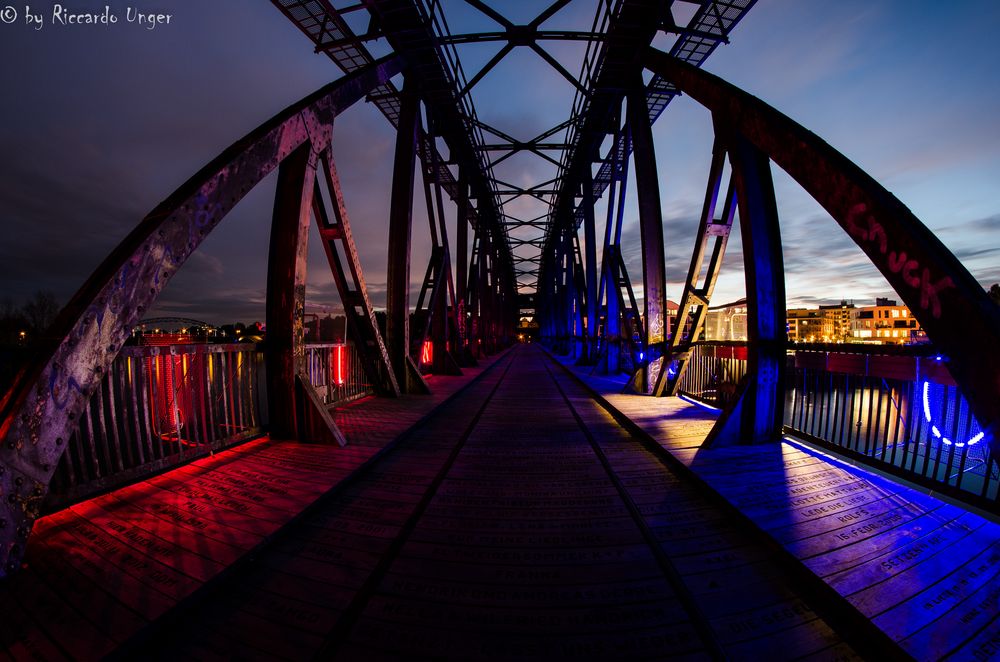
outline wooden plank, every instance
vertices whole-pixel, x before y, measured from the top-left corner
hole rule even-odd
[[[967,514],[956,518],[955,510],[944,506],[913,520],[909,525],[888,532],[878,538],[878,546],[865,550],[842,548],[808,559],[806,565],[844,595],[854,593],[891,576],[911,566],[911,562],[916,562],[966,536],[982,524]],[[864,584],[862,577],[874,575],[870,582]],[[854,576],[848,580],[844,576]]]
[[[898,640],[913,634],[923,627],[942,619],[946,625],[939,627],[927,654],[933,657],[938,657],[963,642],[968,637],[968,631],[963,628],[955,628],[952,611],[983,588],[987,595],[992,588],[997,586],[997,577],[1000,572],[1000,540],[985,551],[962,560],[956,559],[955,570],[940,581],[926,585],[925,589],[903,602],[873,618],[875,623],[894,639]]]
[[[198,553],[173,541],[160,538],[150,531],[135,524],[128,518],[117,517],[96,505],[88,503],[72,507],[73,512],[107,535],[115,536],[119,541],[146,555],[166,563],[188,576],[204,582],[210,580],[225,568],[225,564],[202,553]]]

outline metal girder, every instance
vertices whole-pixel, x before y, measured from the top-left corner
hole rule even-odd
[[[665,261],[659,187],[650,120],[646,112],[645,96],[638,90],[628,96],[628,119],[634,147],[634,165],[638,203],[643,276],[644,324],[645,333],[642,342],[646,358],[637,369],[634,386],[641,393],[653,393],[658,389],[662,370],[662,357],[655,356],[652,349],[658,345],[661,349],[669,331],[666,307],[665,276]]]
[[[947,368],[963,392],[994,453],[1000,453],[1000,350],[1000,310],[970,273],[927,227],[898,199],[846,157],[800,125],[762,101],[712,75],[699,70],[651,48],[646,55],[647,65],[718,116],[720,120],[781,167],[823,206],[869,258],[912,311],[940,352],[948,358]]]
[[[478,159],[473,151],[475,140],[475,113],[470,103],[442,102],[439,98],[429,116],[438,117],[437,127],[446,129],[442,133],[453,156],[450,162],[467,168],[467,189],[471,186],[473,198],[480,200],[478,208],[467,206],[468,221],[477,231],[481,222],[498,240],[492,244],[500,251],[497,258],[510,271],[506,279],[514,283],[514,273],[500,218],[501,202],[493,192],[486,163]],[[378,11],[391,11],[409,3],[364,3],[336,10],[328,0],[272,0],[273,4],[313,42],[317,52],[323,52],[344,71],[349,73],[375,60],[362,42],[353,32],[342,15],[363,8],[376,17]],[[378,21],[380,32],[399,52],[406,51],[408,60],[417,64],[432,61],[428,53],[437,47],[428,27],[433,21],[419,7],[403,7],[405,15],[399,22]],[[399,91],[389,80],[368,95],[394,128],[398,126],[401,101]],[[459,186],[446,161],[438,155],[437,178],[452,200],[458,201]],[[421,132],[422,153],[438,152],[431,136]],[[441,98],[442,80],[446,86],[449,78],[436,73],[435,84],[426,86]],[[432,65],[419,67],[422,75],[440,68],[440,63],[449,60],[440,53],[440,60],[434,60]],[[421,26],[417,31],[410,30],[401,45],[398,33],[400,29],[406,31],[407,20],[411,26]],[[414,42],[421,51],[420,57],[413,57]]]
[[[430,339],[433,343],[433,372],[437,374],[461,374],[461,370],[448,348],[449,341],[453,341],[451,347],[457,347],[457,334],[452,333],[458,325],[448,312],[456,310],[454,285],[452,279],[450,251],[440,183],[434,177],[436,170],[435,154],[431,153],[423,156],[422,180],[432,241],[432,252],[413,318],[425,320],[419,347]],[[425,298],[427,305],[424,309]]]
[[[560,190],[554,201],[547,234],[555,237],[554,223],[563,215],[562,206],[575,206],[574,192],[579,185],[581,174],[595,158],[597,151],[607,135],[618,128],[617,115],[625,90],[620,82],[638,76],[641,69],[639,54],[645,44],[650,43],[658,28],[681,34],[670,51],[672,55],[699,67],[720,43],[726,43],[733,28],[753,6],[756,0],[713,0],[701,3],[686,28],[677,26],[669,9],[669,3],[641,2],[622,2],[619,11],[608,23],[605,38],[591,65],[587,96],[582,94],[574,104],[574,112],[568,123],[574,129],[569,138],[571,146],[564,154],[560,177]],[[632,152],[631,138],[626,132],[615,138],[606,156],[597,159],[601,164],[592,181],[593,198],[598,200],[612,180],[614,164],[626,164]],[[650,121],[656,120],[678,91],[662,77],[656,74],[644,88]],[[578,225],[585,220],[582,203],[573,210],[573,221]]]
[[[477,146],[484,143],[474,123],[476,111],[467,98],[463,99],[459,94],[460,81],[447,64],[455,58],[444,51],[434,31],[435,22],[425,11],[423,6],[410,0],[365,0],[365,5],[376,20],[394,51],[405,57],[410,66],[409,75],[418,77],[420,82],[420,96],[427,108],[432,132],[442,137],[448,145],[450,160],[466,168],[472,197],[477,200],[478,221],[492,236],[491,248],[495,253],[502,281],[510,287],[513,296],[514,273],[507,238],[501,223],[501,203],[494,190],[488,166]],[[448,192],[454,200],[458,192],[453,189]]]
[[[386,346],[378,325],[366,286],[359,257],[356,249],[332,151],[332,147],[328,147],[322,158],[326,186],[330,193],[334,219],[329,218],[319,190],[314,198],[313,213],[344,309],[349,333],[356,343],[367,378],[380,394],[395,397],[400,396],[400,390],[390,363]],[[337,246],[338,242],[342,248],[347,265],[346,271]]]
[[[703,442],[704,447],[741,444],[754,444],[780,441],[783,421],[786,350],[784,274],[778,215],[768,157],[723,121],[716,121],[716,130],[728,150],[739,212],[744,261],[744,272],[747,301],[747,327],[748,345],[747,378],[740,386],[740,392],[733,407],[725,410]]]
[[[0,504],[0,518],[7,524],[0,529],[0,573],[5,574],[18,569],[26,539],[75,422],[133,328],[170,279],[216,225],[257,184],[302,145],[311,142],[314,152],[321,152],[329,142],[334,117],[400,71],[400,60],[389,57],[326,86],[292,105],[229,147],[153,210],[106,259],[61,312],[51,329],[52,344],[40,351],[38,360],[21,373],[0,404],[0,490],[6,497]]]
[[[412,213],[414,186],[414,170],[418,148],[419,100],[416,91],[417,80],[407,79],[404,84],[396,141],[391,193],[387,263],[387,307],[386,342],[391,365],[402,393],[426,392],[427,386],[414,366],[410,353],[410,318],[409,301]]]
[[[595,345],[599,303],[598,294],[598,284],[596,234],[596,222],[594,206],[594,200],[592,196],[592,182],[585,178],[583,187],[584,197],[582,203],[585,209],[584,224],[584,234],[586,250],[584,271],[587,308],[587,319],[584,336],[584,355],[581,360],[590,364]],[[587,174],[592,176],[592,172],[588,167]]]
[[[656,395],[678,395],[681,380],[688,366],[692,347],[700,338],[710,302],[721,268],[736,211],[735,179],[730,179],[722,210],[721,218],[716,219],[716,209],[721,186],[726,149],[722,141],[717,137],[714,145],[707,189],[691,262],[679,306],[676,327],[670,337],[663,362],[668,366],[666,379],[662,382],[663,388]],[[704,282],[699,285],[699,279],[704,272]]]
[[[296,376],[305,371],[305,356],[303,318],[305,298],[308,235],[319,155],[309,143],[303,143],[279,167],[271,232],[267,277],[266,319],[267,331],[267,351],[265,355],[270,435],[278,439],[299,439],[305,416],[295,392],[298,387]]]

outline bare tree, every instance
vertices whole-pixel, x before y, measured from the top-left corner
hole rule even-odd
[[[32,299],[25,303],[22,309],[22,313],[32,327],[36,334],[41,334],[47,329],[55,319],[60,309],[54,294],[49,291],[40,290],[35,293]]]

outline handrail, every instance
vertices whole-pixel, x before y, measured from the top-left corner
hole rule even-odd
[[[996,514],[1000,514],[1000,468],[964,396],[934,346],[926,345],[800,344],[788,346],[784,432],[838,454]],[[704,341],[694,344],[690,366],[681,379],[681,393],[713,406],[724,407],[731,402],[735,383],[747,377],[745,360],[735,351],[748,343],[725,341]],[[719,348],[731,350],[720,356]]]

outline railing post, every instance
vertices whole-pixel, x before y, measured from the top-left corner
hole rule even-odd
[[[267,281],[267,332],[266,355],[270,432],[275,438],[298,439],[302,414],[296,396],[296,375],[305,369],[303,317],[305,296],[307,244],[317,160],[310,142],[301,146],[280,165],[272,223]]]

